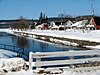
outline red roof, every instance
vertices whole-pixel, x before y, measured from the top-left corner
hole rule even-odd
[[[96,24],[93,18],[90,20],[90,25],[94,25],[96,28]]]
[[[94,25],[98,31],[99,28],[100,30],[100,24],[98,24],[98,23],[100,19],[99,20],[96,18],[91,18],[90,23],[90,25]]]

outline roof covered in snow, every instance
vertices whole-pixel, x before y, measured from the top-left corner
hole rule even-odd
[[[85,26],[85,22],[86,24],[87,20],[82,20],[84,21],[79,21],[73,24],[72,27],[81,27]]]

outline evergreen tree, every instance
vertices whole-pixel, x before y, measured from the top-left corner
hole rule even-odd
[[[46,19],[46,23],[48,23],[48,17],[46,15],[45,21]]]
[[[47,23],[47,15],[46,17],[45,12],[43,15],[42,11],[40,14],[39,21],[40,24],[45,23]]]
[[[43,15],[41,11],[39,19],[40,23],[41,25],[42,23],[42,21]]]
[[[45,19],[45,14],[44,12],[43,19]]]

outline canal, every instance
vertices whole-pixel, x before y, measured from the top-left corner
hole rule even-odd
[[[53,52],[62,51],[77,50],[82,50],[85,48],[80,48],[76,47],[68,46],[57,44],[52,43],[48,42],[46,42],[34,39],[35,38],[26,37],[22,37],[21,35],[21,37],[13,35],[9,35],[4,33],[0,33],[0,44],[3,44],[17,46],[23,48],[24,48],[24,55],[27,57],[24,59],[28,60],[29,53],[30,51],[35,52]]]

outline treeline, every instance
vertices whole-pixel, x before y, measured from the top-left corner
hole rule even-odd
[[[15,23],[11,25],[11,29],[23,30],[27,30],[29,27],[27,20],[21,16]]]
[[[1,22],[5,22],[9,24],[10,24],[11,29],[24,30],[30,29],[34,29],[36,25],[39,25],[43,23],[50,23],[52,21],[58,21],[62,22],[62,24],[68,21],[68,20],[72,20],[70,21],[74,22],[85,19],[93,17],[91,15],[79,16],[74,18],[74,17],[70,15],[66,15],[62,13],[57,15],[59,16],[58,17],[54,17],[48,18],[46,14],[42,12],[41,11],[39,18],[40,19],[34,20],[35,19],[28,20],[30,19],[23,18],[23,17],[22,15],[19,19],[15,20],[0,20],[0,24]]]

